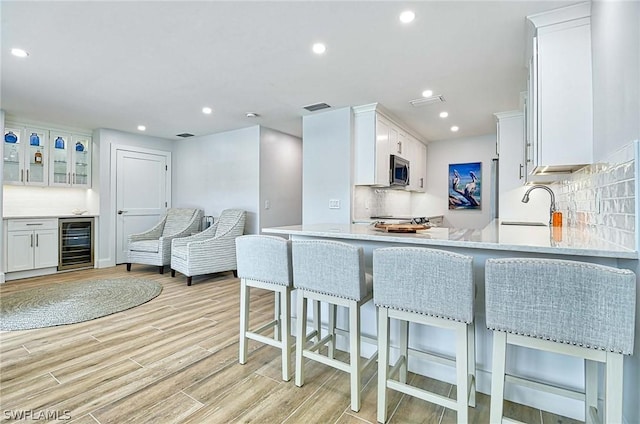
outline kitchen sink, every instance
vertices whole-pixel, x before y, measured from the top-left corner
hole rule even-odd
[[[535,222],[515,221],[501,221],[501,225],[507,225],[528,226],[547,226],[547,224],[539,222]]]

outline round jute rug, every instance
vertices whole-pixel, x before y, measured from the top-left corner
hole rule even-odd
[[[140,305],[158,296],[162,292],[162,287],[159,283],[148,280],[133,278],[117,278],[54,284],[50,286],[28,289],[2,296],[0,300],[0,330],[21,330],[55,326],[86,321],[118,312]]]

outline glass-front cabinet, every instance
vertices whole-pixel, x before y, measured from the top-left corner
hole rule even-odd
[[[82,187],[89,188],[91,185],[91,136],[79,135],[58,131],[51,130],[49,134],[52,146],[50,184],[51,186],[72,187]]]
[[[5,126],[4,141],[4,151],[3,184],[47,186],[49,182],[48,131],[36,128],[24,127],[9,124]]]
[[[72,184],[75,186],[91,188],[91,162],[92,138],[89,136],[77,135],[73,135],[72,139],[73,143],[72,160]]]

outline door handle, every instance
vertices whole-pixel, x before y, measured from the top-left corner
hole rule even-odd
[[[119,215],[123,215],[121,214],[128,212],[124,210],[118,210],[117,213]]]
[[[26,173],[26,182],[29,182],[29,171],[27,168]]]
[[[36,234],[36,247],[39,247],[39,234]]]
[[[31,234],[30,237],[30,247],[31,247],[35,246],[33,244],[33,234]]]

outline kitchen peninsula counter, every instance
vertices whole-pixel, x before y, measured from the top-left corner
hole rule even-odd
[[[434,227],[414,233],[387,233],[365,224],[319,224],[264,228],[263,233],[319,238],[355,240],[370,242],[399,243],[409,245],[422,245],[426,247],[441,248],[450,247],[571,256],[583,256],[625,259],[638,259],[638,251],[613,244],[598,237],[595,232],[587,228],[507,225],[500,225],[499,220],[495,220],[482,229],[469,229]]]
[[[490,394],[491,374],[491,345],[492,335],[485,323],[484,275],[486,259],[525,257],[573,260],[633,270],[640,277],[638,250],[617,245],[601,239],[594,231],[587,228],[504,225],[495,220],[482,229],[467,229],[435,227],[415,233],[387,233],[365,224],[319,224],[264,228],[263,233],[284,235],[293,240],[336,240],[363,247],[366,268],[372,269],[372,253],[376,248],[406,246],[427,247],[451,251],[473,257],[476,294],[474,317],[476,333],[476,345],[477,387],[480,392]],[[510,365],[512,373],[522,377],[554,383],[562,387],[584,390],[583,361],[576,358],[532,350],[518,353],[522,360]],[[506,399],[584,421],[584,407],[580,401],[544,393],[534,388],[518,387],[516,391],[512,386],[506,385]],[[411,325],[411,348],[424,349],[452,359],[455,355],[450,335],[447,331]],[[452,369],[423,362],[417,357],[412,357],[409,363],[410,371],[449,382],[455,381],[455,373]],[[632,395],[640,383],[640,374],[635,372],[640,361],[637,353],[629,358],[625,358],[625,390]],[[375,325],[376,307],[370,302],[363,306],[361,331],[364,336],[375,339],[377,332]],[[377,345],[370,339],[363,346],[363,352],[372,352]],[[398,340],[397,328],[392,326],[391,333],[392,346],[397,346]],[[636,307],[636,327],[640,329],[640,303]],[[626,404],[623,409],[628,410],[635,406]],[[348,319],[343,316],[342,321],[346,323]]]

